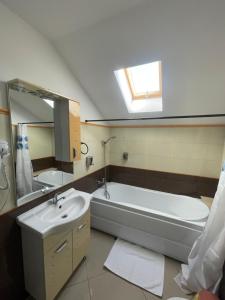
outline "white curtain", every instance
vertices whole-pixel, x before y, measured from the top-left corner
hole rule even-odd
[[[223,274],[223,266],[225,258],[225,171],[222,171],[221,174],[218,187],[204,231],[196,241],[192,249],[188,259],[188,265],[182,265],[180,274],[178,274],[175,280],[180,287],[187,293],[198,292],[203,289],[206,289],[215,293],[218,291],[220,281]]]
[[[18,197],[21,197],[27,194],[32,192],[33,175],[33,171],[30,157],[28,139],[27,130],[27,126],[23,124],[18,124],[17,131],[17,142],[16,146],[17,148],[16,169],[17,192]]]

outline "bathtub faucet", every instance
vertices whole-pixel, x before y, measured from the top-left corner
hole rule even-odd
[[[106,183],[106,179],[104,177],[100,180],[97,180],[97,185],[100,186],[105,184]]]

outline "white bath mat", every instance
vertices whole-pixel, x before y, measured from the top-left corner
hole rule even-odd
[[[111,250],[107,259],[104,265],[111,271],[119,276],[136,285],[158,296],[162,296],[163,291],[164,279],[164,268],[165,260],[163,255],[154,252],[137,245],[127,242],[123,240],[117,239]]]

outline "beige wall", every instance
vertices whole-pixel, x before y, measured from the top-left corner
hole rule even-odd
[[[30,150],[31,159],[34,159],[46,157],[55,156],[54,145],[54,128],[49,128],[45,127],[41,128],[42,127],[28,127],[28,134]]]
[[[89,147],[89,151],[88,155],[83,155],[81,153],[81,160],[76,162],[74,162],[74,175],[76,179],[80,178],[101,168],[104,167],[104,149],[102,143],[103,140],[107,139],[110,135],[110,130],[109,128],[93,126],[82,125],[81,128],[81,141],[87,143],[88,147]],[[86,163],[85,158],[90,155],[90,156],[93,156],[94,160],[94,165],[92,166],[88,169],[86,167]],[[106,165],[110,164],[109,163],[109,145],[110,147],[109,143],[106,147]],[[83,151],[87,151],[86,150],[85,146],[82,146]]]
[[[111,130],[111,134],[117,136],[117,139],[113,140],[111,144],[110,157],[110,163],[116,165],[162,171],[176,173],[218,178],[220,172],[225,136],[225,131],[223,127],[191,127],[187,128],[120,128]],[[127,162],[122,160],[122,154],[124,151],[129,153],[129,158]]]

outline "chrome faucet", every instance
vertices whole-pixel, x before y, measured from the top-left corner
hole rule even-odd
[[[97,185],[100,186],[104,186],[104,194],[106,198],[106,199],[110,199],[110,195],[107,189],[107,182],[105,177],[104,176],[101,180],[97,180]]]
[[[59,202],[58,201],[62,200],[60,199],[65,199],[65,196],[63,196],[59,198],[59,193],[55,193],[54,198],[53,196],[52,204],[55,205]]]
[[[105,184],[106,180],[104,177],[100,180],[97,180],[97,185],[100,186]]]

